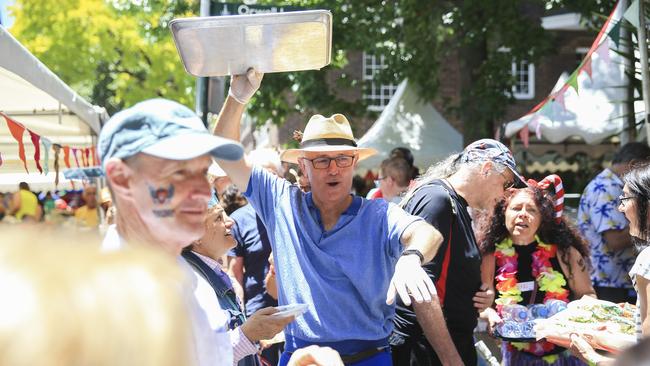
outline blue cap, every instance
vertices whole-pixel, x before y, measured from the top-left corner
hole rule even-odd
[[[176,102],[164,99],[150,99],[137,104],[116,114],[102,127],[98,142],[98,153],[103,166],[112,157],[123,159],[142,153],[169,160],[189,160],[207,154],[215,158],[234,161],[243,158],[243,147],[238,142],[228,139],[215,136],[210,133],[192,110]]]
[[[510,169],[514,175],[515,179],[515,187],[519,188],[526,187],[527,184],[523,177],[516,171],[516,163],[513,155],[509,149],[501,142],[491,139],[481,139],[469,144],[464,150],[461,159],[463,163],[467,162],[491,160],[497,163],[504,165]]]

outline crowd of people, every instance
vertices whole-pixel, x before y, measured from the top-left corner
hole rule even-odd
[[[67,226],[80,228],[86,230],[98,229],[102,223],[106,224],[110,223],[112,214],[110,193],[107,188],[98,191],[97,186],[91,183],[84,184],[80,190],[33,191],[27,182],[19,182],[18,191],[10,193],[0,193],[0,223],[45,223],[60,226]]]
[[[650,193],[650,147],[634,142],[621,147],[611,164],[588,185],[581,199],[577,226],[562,213],[560,177],[550,176],[537,182],[520,176],[511,150],[496,140],[482,138],[420,174],[410,150],[399,146],[381,163],[374,189],[368,191],[354,181],[356,163],[378,152],[357,146],[349,120],[342,114],[311,116],[300,136],[300,147],[280,152],[264,148],[245,155],[239,142],[240,124],[245,107],[262,83],[263,75],[251,69],[247,74],[232,76],[229,92],[212,134],[192,111],[174,101],[151,99],[115,114],[103,127],[97,145],[108,188],[98,193],[96,185],[85,185],[80,206],[72,214],[80,226],[97,227],[103,217],[107,224],[101,249],[57,247],[66,259],[49,268],[45,263],[54,246],[39,247],[35,256],[15,244],[2,249],[0,270],[12,271],[22,258],[31,265],[0,279],[7,309],[25,308],[13,322],[0,322],[0,334],[18,334],[0,339],[1,349],[23,350],[31,329],[45,327],[44,336],[34,343],[44,356],[18,351],[0,355],[9,364],[262,365],[476,365],[475,330],[480,319],[487,322],[490,333],[503,322],[505,306],[566,302],[586,296],[637,303],[637,334],[641,341],[650,331],[647,302],[650,279],[650,217],[647,212]],[[577,335],[569,350],[547,342],[500,342],[502,363],[506,365],[559,365],[605,364],[617,361],[597,353]],[[57,207],[52,193],[40,200],[24,183],[1,212],[24,221],[37,221]],[[284,305],[305,305],[304,313],[278,311]],[[83,315],[73,320],[65,311]],[[102,327],[91,335],[88,327]]]

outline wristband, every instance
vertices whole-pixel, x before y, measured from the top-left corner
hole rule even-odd
[[[407,249],[402,252],[401,256],[412,255],[416,255],[419,257],[421,265],[422,264],[424,264],[424,255],[417,249]]]

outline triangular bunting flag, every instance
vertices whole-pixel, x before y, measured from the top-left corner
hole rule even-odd
[[[10,132],[14,138],[18,142],[19,148],[19,158],[23,163],[25,170],[29,173],[26,162],[24,145],[23,142],[23,134],[25,130],[25,127],[9,118],[8,116],[4,115],[3,116],[10,131]]]
[[[85,148],[84,151],[84,155],[85,157],[84,162],[85,160],[85,165],[86,167],[90,166],[90,152],[91,148]]]
[[[53,149],[55,154],[54,159],[55,179],[55,187],[58,187],[59,179],[59,172],[60,168],[59,163],[59,157],[60,151],[62,147],[58,144],[53,144]]]
[[[49,172],[49,152],[52,146],[52,142],[48,139],[45,137],[41,137],[41,142],[43,145],[44,158],[44,162],[43,169],[46,176]]]
[[[525,148],[528,148],[529,144],[529,130],[528,125],[525,125],[519,132],[519,136],[521,139]]]
[[[72,154],[74,158],[77,169],[78,168],[80,167],[79,161],[77,155],[78,148],[72,148]]]
[[[562,111],[566,111],[565,99],[564,92],[563,90],[560,90],[555,97],[555,102],[559,104],[562,107]]]
[[[535,130],[536,137],[540,139],[542,138],[541,133],[540,124],[541,126],[540,119],[540,115],[536,113],[531,119],[528,125]]]
[[[32,143],[34,147],[34,160],[36,164],[38,170],[42,175],[43,171],[43,170],[40,163],[40,136],[33,132],[29,130],[28,129]]]
[[[62,146],[64,154],[64,162],[66,166],[67,169],[71,168],[70,161],[70,147],[68,146]]]
[[[88,167],[85,154],[85,148],[78,150],[80,151],[81,159],[81,163],[83,167]]]
[[[610,30],[608,34],[612,41],[616,44],[616,48],[618,49],[620,42],[620,34],[621,28],[620,21],[617,21]]]
[[[637,28],[639,27],[639,0],[636,0],[632,2],[632,3],[625,12],[623,16],[628,21]]]
[[[99,165],[97,158],[96,146],[92,146],[91,148],[92,160],[92,165],[95,166]]]
[[[585,59],[585,60],[581,70],[585,71],[589,76],[592,81],[592,61],[591,56],[590,56]]]
[[[578,72],[574,72],[570,77],[568,81],[567,80],[567,85],[568,85],[574,88],[576,93],[578,93],[578,81],[577,76],[578,78]]]
[[[596,52],[604,62],[608,65],[609,65],[611,61],[609,51],[610,53],[609,42],[609,38],[605,38],[601,44],[597,48]]]

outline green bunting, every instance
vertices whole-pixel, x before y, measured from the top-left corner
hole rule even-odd
[[[578,79],[577,81],[578,73],[576,72],[574,72],[566,83],[575,89],[576,93],[578,93]]]
[[[620,21],[619,21],[611,28],[608,34],[611,39],[616,45],[617,49],[619,47],[620,39],[620,34],[621,28]]]

